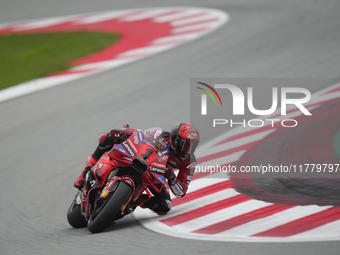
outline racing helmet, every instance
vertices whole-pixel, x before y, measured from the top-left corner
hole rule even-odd
[[[176,155],[182,158],[187,158],[189,155],[194,153],[199,143],[200,137],[196,127],[188,123],[178,123],[173,126],[173,127],[172,126],[170,138],[171,136],[171,147],[173,151],[174,151]]]

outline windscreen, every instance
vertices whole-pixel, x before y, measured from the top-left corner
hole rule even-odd
[[[164,146],[166,147],[167,143],[163,140],[164,131],[162,128],[158,127],[155,127],[147,129],[143,132],[143,139],[144,141],[149,143],[150,144],[154,147],[156,151],[161,151],[165,149]]]

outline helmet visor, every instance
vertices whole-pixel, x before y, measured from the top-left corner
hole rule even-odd
[[[183,139],[182,139],[179,141],[178,148],[181,153],[181,154],[186,155],[193,154],[195,151],[198,145],[198,143],[196,142],[190,142]]]

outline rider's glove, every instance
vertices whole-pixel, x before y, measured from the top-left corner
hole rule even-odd
[[[110,131],[107,136],[111,138],[114,142],[114,144],[117,144],[121,142],[122,134],[123,136],[123,131],[118,129],[114,129]]]
[[[165,173],[165,175],[168,180],[169,187],[170,186],[172,186],[176,184],[176,176],[173,171],[172,167],[167,167]]]

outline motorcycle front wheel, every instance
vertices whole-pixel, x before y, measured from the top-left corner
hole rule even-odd
[[[67,212],[67,218],[70,225],[75,228],[82,228],[87,226],[87,222],[83,216],[81,212],[80,204],[78,203],[77,202],[77,196],[79,196],[78,194],[71,204]]]
[[[110,225],[114,218],[120,210],[130,196],[132,192],[132,187],[126,183],[120,180],[117,187],[112,195],[108,197],[108,201],[100,208],[100,211],[97,215],[94,211],[95,218],[89,222],[87,226],[88,230],[92,233],[97,233],[101,232]]]

